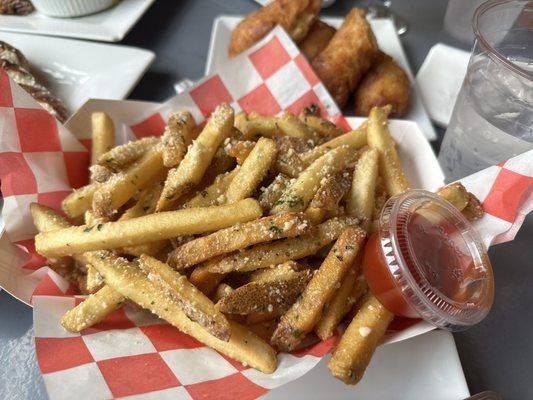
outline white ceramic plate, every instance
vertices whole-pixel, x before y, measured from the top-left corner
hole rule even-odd
[[[155,57],[154,53],[147,50],[131,47],[49,37],[39,37],[23,34],[0,32],[0,40],[7,42],[21,50],[29,61],[32,67],[32,71],[54,95],[62,99],[70,113],[74,112],[84,104],[89,98],[123,99],[128,95],[151,64]]]
[[[423,105],[408,62],[393,24],[390,19],[374,19],[369,21],[378,42],[380,49],[394,58],[407,72],[413,84],[412,97],[412,103],[410,111],[405,117],[405,119],[417,122],[420,128],[428,140],[432,140],[436,139],[436,133],[426,112]],[[232,30],[243,17],[237,16],[225,16],[224,15],[216,18],[213,26],[205,73],[207,75],[211,74],[227,61],[228,57],[228,49]],[[337,28],[341,25],[343,19],[339,18],[322,18],[323,21]]]
[[[47,17],[35,11],[28,15],[24,16],[16,16],[0,15],[0,30],[20,32],[43,35],[48,35],[87,39],[113,42],[120,41],[155,0],[122,0],[118,4],[111,8],[96,14],[75,18],[53,18]]]

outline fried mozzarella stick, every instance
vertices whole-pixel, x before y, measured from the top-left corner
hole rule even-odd
[[[324,308],[340,285],[344,277],[354,262],[367,234],[362,229],[355,227],[348,227],[341,234],[326,258],[305,289],[300,297],[282,317],[270,341],[282,351],[290,351],[296,347],[320,320]]]
[[[251,246],[258,243],[267,242],[282,238],[298,236],[309,231],[311,224],[302,213],[288,213],[279,215],[266,217],[220,230],[208,235],[193,240],[177,248],[169,254],[169,263],[177,269],[181,269],[189,267],[217,256],[228,253]]]
[[[265,373],[271,373],[276,369],[277,361],[276,353],[267,343],[243,326],[230,320],[230,337],[228,341],[220,340],[211,334],[199,324],[188,317],[177,302],[150,280],[147,275],[136,265],[107,251],[90,252],[93,257],[94,266],[106,279],[108,285],[132,301],[155,314],[177,328],[185,334],[189,335],[208,346],[231,358],[248,365]]]
[[[44,256],[52,257],[82,253],[95,250],[112,249],[168,239],[182,235],[191,235],[203,233],[228,227],[240,222],[246,222],[257,218],[262,215],[261,207],[256,200],[250,198],[229,205],[200,208],[192,208],[147,215],[133,219],[103,223],[92,227],[86,226],[75,226],[38,234],[35,238],[35,243],[37,251]]]
[[[199,183],[210,165],[212,160],[220,145],[232,132],[234,121],[234,113],[232,108],[227,104],[221,104],[215,110],[197,139],[193,141],[188,151],[179,165],[169,171],[164,187],[157,205],[156,212],[170,210],[177,200],[193,187]]]
[[[346,17],[342,25],[331,39],[326,47],[312,62],[312,67],[340,107],[344,106],[350,96],[365,73],[371,66],[378,53],[377,43],[371,28],[366,20],[364,11],[354,7]]]
[[[321,8],[322,0],[276,0],[256,11],[251,13],[239,23],[232,33],[229,49],[229,56],[233,57],[247,49],[267,35],[277,24],[281,25],[293,40],[298,43],[306,36],[310,28],[316,19]]]
[[[336,32],[335,28],[319,20],[316,20],[311,27],[308,33],[302,41],[300,42],[299,47],[301,51],[309,61],[312,61],[327,45]]]
[[[364,76],[358,86],[354,94],[355,102],[355,114],[361,116],[368,116],[372,107],[382,107],[388,105],[392,107],[390,117],[399,118],[405,115],[409,109],[410,99],[410,89],[411,83],[407,74],[392,58],[380,51],[374,63]]]

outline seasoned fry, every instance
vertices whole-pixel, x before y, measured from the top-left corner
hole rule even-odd
[[[267,268],[261,269],[251,272],[249,278],[250,282],[266,282],[282,278],[286,278],[293,277],[295,273],[299,268],[299,264],[296,262],[291,260],[271,268]]]
[[[282,317],[272,337],[272,343],[277,346],[280,350],[287,351],[293,350],[313,328],[320,319],[325,305],[329,302],[337,288],[355,260],[357,255],[363,244],[366,234],[362,229],[355,227],[348,227],[342,233],[317,272],[313,277],[298,300]]]
[[[240,362],[244,363],[265,373],[270,373],[274,371],[277,363],[276,354],[268,344],[244,327],[232,321],[229,321],[231,335],[228,341],[220,340],[205,330],[202,326],[188,318],[181,308],[179,304],[158,288],[138,267],[124,259],[115,256],[107,251],[90,252],[90,261],[100,273],[106,277],[106,283],[111,287],[142,307],[150,311],[192,337],[223,354]]]
[[[265,188],[261,188],[261,193],[259,197],[259,201],[262,207],[265,212],[269,212],[274,206],[290,183],[291,179],[287,176],[283,174],[278,174],[274,179],[270,185]]]
[[[208,271],[207,266],[202,265],[194,269],[189,278],[192,283],[201,291],[205,294],[209,296],[215,289],[225,277],[225,273],[213,273]]]
[[[283,314],[296,300],[311,278],[311,274],[308,269],[307,271],[293,272],[292,276],[286,276],[280,277],[266,281],[255,281],[244,285],[234,290],[217,303],[217,307],[222,313],[230,314],[247,315],[253,313],[270,313],[272,318]]]
[[[186,111],[178,111],[169,117],[168,123],[161,140],[162,142],[162,149],[163,163],[166,167],[171,168],[177,166],[183,158],[186,152],[187,147],[191,142],[196,128],[196,124],[190,112]]]
[[[90,327],[106,318],[112,312],[122,306],[125,299],[123,295],[108,286],[104,286],[95,293],[90,295],[86,300],[70,310],[61,318],[61,324],[67,331],[74,332],[79,332]]]
[[[242,141],[237,141],[228,145],[227,151],[229,155],[236,158],[237,164],[242,165],[245,160],[248,156],[254,147],[256,143],[252,141],[248,140],[240,140]]]
[[[336,32],[335,28],[319,20],[316,20],[303,40],[300,42],[299,47],[301,51],[309,61],[312,61],[327,45]]]
[[[147,151],[155,147],[159,143],[160,139],[153,137],[148,137],[135,141],[131,141],[127,143],[113,148],[101,155],[98,160],[98,164],[115,170],[121,169],[136,161]]]
[[[331,150],[315,161],[299,175],[295,182],[288,187],[271,211],[272,215],[292,211],[302,211],[306,208],[318,189],[321,181],[327,176],[336,172],[344,168],[350,160],[353,149],[349,146],[341,146]]]
[[[303,39],[316,19],[321,8],[322,0],[276,0],[254,12],[251,13],[239,23],[232,33],[229,49],[229,56],[233,57],[247,49],[267,35],[277,24],[281,25],[293,40],[297,43]]]
[[[376,183],[378,172],[378,162],[379,154],[377,150],[373,149],[368,149],[362,153],[355,167],[352,184],[347,202],[347,211],[348,215],[358,218],[361,222],[361,227],[368,232],[372,219],[374,208],[374,203]]]
[[[327,138],[332,139],[345,133],[342,129],[338,127],[333,123],[317,116],[303,113],[299,118],[303,122],[309,127],[320,134],[323,137]]]
[[[480,218],[484,215],[484,211],[480,201],[476,196],[469,192],[469,198],[467,206],[462,210],[463,215],[469,220],[472,221],[476,220]]]
[[[373,64],[366,73],[357,87],[354,94],[355,114],[361,116],[367,116],[373,107],[382,107],[388,105],[392,107],[390,116],[394,118],[400,118],[406,114],[409,108],[410,100],[410,89],[411,83],[408,76],[404,70],[397,64],[393,58],[380,51]]]
[[[85,212],[91,208],[94,194],[100,186],[100,183],[94,182],[75,190],[70,194],[64,198],[61,204],[61,208],[67,216],[73,219],[83,215]]]
[[[307,165],[309,165],[328,152],[332,149],[343,146],[348,146],[353,150],[359,149],[367,144],[366,131],[366,124],[363,124],[360,128],[341,135],[300,155],[301,160]]]
[[[103,277],[90,265],[87,265],[86,285],[86,289],[87,293],[93,294],[99,291],[105,284]]]
[[[374,208],[372,216],[372,220],[375,221],[378,219],[382,209],[389,196],[388,195],[382,178],[378,175],[376,182],[375,194],[374,199]]]
[[[267,342],[270,342],[270,339],[276,327],[276,320],[265,320],[257,323],[247,323],[247,327],[258,336]]]
[[[225,194],[227,205],[252,195],[262,180],[268,172],[275,160],[277,149],[275,142],[267,138],[260,138],[230,183]]]
[[[144,189],[155,181],[162,179],[167,171],[164,166],[160,148],[154,148],[146,152],[141,159],[130,167],[124,173],[118,174],[111,178],[96,191],[93,198],[92,207],[96,215],[110,217],[123,205],[140,189]]]
[[[232,170],[232,171],[219,175],[211,185],[200,191],[192,198],[183,205],[184,208],[205,207],[223,204],[225,199],[225,193],[231,182],[234,178],[238,171],[237,169]]]
[[[305,168],[305,166],[295,149],[289,146],[287,142],[282,141],[278,141],[279,149],[275,162],[275,168],[278,172],[294,178],[298,177]]]
[[[340,287],[325,308],[321,318],[313,330],[321,340],[327,340],[333,335],[336,328],[342,319],[350,310],[363,294],[366,288],[366,283],[363,277],[359,275],[358,271],[352,268],[346,275]]]
[[[387,110],[383,108],[373,108],[370,113],[368,122],[367,133],[367,137],[368,145],[372,148],[379,150],[379,171],[384,180],[385,186],[389,195],[393,196],[404,192],[409,189],[409,183],[402,169],[400,160],[396,150],[395,143],[388,130],[387,115]]]
[[[313,131],[304,123],[298,119],[295,115],[291,113],[286,112],[276,119],[276,123],[281,135],[308,140],[316,140],[317,138]]]
[[[319,225],[307,234],[296,238],[285,239],[269,243],[257,245],[221,259],[209,261],[202,267],[213,273],[227,273],[233,271],[252,271],[280,264],[290,260],[296,260],[314,254],[318,250],[335,240],[347,226],[355,224],[355,220],[348,218],[334,218]]]
[[[235,126],[243,135],[244,139],[249,140],[255,140],[263,136],[271,138],[279,134],[279,129],[276,122],[276,118],[272,117],[262,116],[256,113],[251,113],[248,115],[242,112],[235,117]]]
[[[443,198],[452,204],[456,208],[460,211],[464,210],[468,204],[469,198],[468,193],[465,187],[459,182],[456,182],[449,185],[443,187],[438,190],[436,194]]]
[[[104,183],[112,177],[114,172],[113,170],[107,167],[98,164],[94,164],[96,165],[92,165],[89,169],[90,175],[90,180],[94,182]]]
[[[350,187],[350,173],[345,170],[325,177],[320,184],[320,186],[305,212],[305,215],[309,217],[313,224],[317,224],[322,222],[328,214],[336,213],[339,203]]]
[[[169,263],[177,269],[181,269],[189,267],[216,256],[232,252],[256,244],[287,237],[294,237],[308,232],[311,225],[301,212],[266,217],[217,231],[209,235],[198,238],[189,242],[174,250],[169,256]]]
[[[312,60],[312,67],[340,107],[344,106],[364,74],[371,66],[378,53],[378,47],[373,32],[367,21],[363,10],[354,7],[346,17],[342,25],[331,39],[325,49]]]
[[[81,226],[71,227],[38,234],[35,239],[37,252],[45,256],[58,256],[81,253],[88,251],[103,249],[110,249],[141,244],[179,236],[203,233],[231,226],[239,222],[244,222],[258,218],[262,213],[259,203],[253,199],[246,199],[233,204],[222,206],[180,210],[148,215],[128,220],[104,223],[95,227]]]
[[[175,168],[169,171],[164,187],[156,208],[157,212],[163,211],[171,209],[177,200],[195,185],[200,182],[221,143],[232,133],[234,118],[233,108],[226,104],[222,104],[216,108],[211,117],[198,137],[192,144],[179,165]]]
[[[355,384],[361,379],[380,340],[394,316],[394,315],[384,308],[374,296],[369,294],[354,318],[344,333],[328,364],[328,367],[334,376],[348,384]]]
[[[91,116],[92,134],[91,166],[97,164],[100,157],[115,146],[115,130],[113,121],[105,112],[93,112]]]
[[[217,286],[215,293],[213,295],[213,300],[215,304],[219,302],[222,299],[233,291],[232,287],[224,283],[222,283]]]
[[[157,181],[150,186],[142,190],[137,201],[133,206],[128,209],[120,216],[119,220],[124,220],[141,217],[142,216],[153,213],[155,210],[156,203],[162,190],[162,181]]]
[[[206,330],[214,336],[221,340],[228,341],[230,336],[230,329],[228,321],[223,314],[216,310],[213,302],[189,282],[185,276],[181,275],[166,264],[161,262],[156,259],[146,255],[141,255],[139,259],[139,266],[147,275],[149,280],[157,287],[178,303],[183,311],[189,318],[198,323]]]
[[[46,232],[63,228],[67,228],[71,225],[66,219],[53,210],[45,206],[41,205],[37,203],[30,203],[30,212],[32,216],[33,222],[35,226],[39,232]]]

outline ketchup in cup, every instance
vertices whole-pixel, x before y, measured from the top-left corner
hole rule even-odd
[[[488,313],[493,302],[494,284],[492,269],[486,250],[476,230],[455,207],[437,195],[423,190],[412,190],[403,194],[390,198],[384,206],[379,219],[379,228],[367,242],[363,259],[363,271],[371,291],[388,310],[398,316],[423,319],[438,327],[450,330],[461,330],[480,322]]]

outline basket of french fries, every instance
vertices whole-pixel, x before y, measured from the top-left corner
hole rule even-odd
[[[361,270],[369,236],[380,230],[381,210],[394,198],[417,186],[434,191],[444,184],[431,149],[414,124],[388,120],[389,107],[373,107],[367,120],[356,123],[345,120],[319,82],[295,96],[290,87],[291,76],[280,74],[286,81],[260,83],[254,88],[247,87],[239,66],[275,39],[295,59],[299,52],[282,30],[276,29],[262,41],[230,62],[226,68],[160,106],[131,102],[90,101],[64,127],[45,118],[22,90],[0,74],[1,89],[10,91],[1,106],[17,115],[18,128],[8,123],[0,159],[6,230],[3,236],[2,286],[19,297],[33,302],[37,356],[51,398],[62,398],[75,389],[89,391],[95,399],[144,394],[219,398],[222,390],[237,398],[255,398],[308,372],[327,352],[334,351],[328,366],[333,375],[349,384],[359,382],[378,344],[408,338],[435,327],[419,319],[397,320],[372,289]],[[532,204],[514,202],[514,220],[498,225],[493,222],[499,215],[488,189],[499,182],[482,174],[436,191],[466,220],[475,221],[480,227],[497,226],[482,238],[487,246],[494,237],[509,241]],[[47,139],[39,149],[26,149],[28,136],[35,139],[44,134],[38,121],[48,123]],[[287,89],[277,98],[249,95],[272,85]],[[513,161],[507,165],[531,180],[532,173],[529,163]],[[305,68],[293,73],[312,74]],[[484,216],[481,201],[491,217]],[[73,181],[78,187],[70,192]]]

